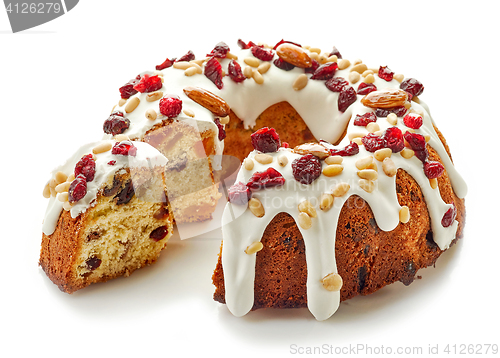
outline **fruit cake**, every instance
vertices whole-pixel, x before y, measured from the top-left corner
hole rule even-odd
[[[55,169],[44,191],[44,196],[50,199],[44,220],[41,251],[39,264],[51,280],[64,292],[72,293],[93,283],[106,281],[119,276],[128,276],[135,270],[156,261],[162,249],[166,247],[167,242],[173,231],[173,221],[171,211],[166,197],[164,176],[167,159],[155,149],[148,144],[140,142],[105,140],[83,145],[65,164]]]

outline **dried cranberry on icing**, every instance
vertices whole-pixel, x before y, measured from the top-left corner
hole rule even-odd
[[[441,223],[443,227],[448,227],[452,225],[455,220],[457,213],[457,209],[453,201],[452,204],[453,206],[447,210],[445,214],[443,216]]]
[[[424,174],[425,174],[427,178],[432,179],[440,177],[443,173],[445,169],[443,165],[439,162],[435,161],[428,161],[424,163]]]
[[[174,63],[176,59],[174,58],[171,59],[167,58],[162,64],[158,65],[155,66],[155,69],[160,71],[161,70],[171,67]]]
[[[385,132],[383,137],[384,141],[385,139],[386,147],[391,149],[393,153],[401,152],[404,148],[404,139],[402,131],[397,127],[389,127]]]
[[[231,60],[229,64],[228,65],[228,74],[231,79],[235,82],[241,82],[245,80],[247,78],[243,75],[240,64],[234,60]]]
[[[374,152],[380,149],[382,149],[386,147],[386,143],[383,137],[377,135],[373,133],[370,133],[361,138],[362,143],[365,147],[366,150],[370,152]]]
[[[191,61],[195,59],[195,55],[190,49],[187,53],[180,58],[175,61],[176,62],[178,62]]]
[[[394,72],[390,70],[387,66],[380,66],[378,73],[378,76],[383,79],[389,82],[390,81],[393,79],[394,73]]]
[[[225,130],[223,126],[220,122],[220,120],[219,118],[215,118],[214,121],[218,128],[218,139],[221,141],[225,139],[226,138],[226,134]]]
[[[116,164],[116,160],[112,160],[107,163],[107,164],[111,166],[114,166]]]
[[[130,124],[129,119],[123,117],[123,114],[120,112],[114,112],[106,119],[103,125],[103,130],[105,133],[114,135],[121,134],[129,128]]]
[[[240,48],[243,49],[250,49],[252,47],[257,45],[251,41],[250,41],[247,43],[240,39],[238,39],[237,43]]]
[[[149,237],[153,240],[157,242],[161,240],[167,236],[168,232],[168,227],[166,226],[160,226],[151,232]]]
[[[423,120],[421,116],[416,114],[408,114],[404,116],[403,121],[406,126],[413,129],[417,129],[421,127],[423,123]]]
[[[299,182],[303,184],[310,184],[320,176],[321,172],[321,164],[318,158],[311,154],[307,154],[296,159],[292,163],[292,170],[294,178]]]
[[[378,118],[379,117],[386,117],[390,114],[392,113],[396,114],[397,117],[403,117],[407,110],[405,106],[398,106],[400,107],[395,107],[387,109],[378,108],[374,111]]]
[[[206,61],[204,72],[205,76],[209,79],[215,84],[218,89],[222,89],[223,88],[223,84],[222,80],[223,76],[222,69],[221,65],[215,57],[210,58],[207,62]]]
[[[267,171],[261,172],[255,172],[249,180],[246,186],[253,190],[257,190],[262,188],[266,188],[283,185],[285,182],[285,178],[275,169],[271,167],[266,170]]]
[[[313,59],[311,60],[312,64],[311,67],[303,69],[305,70],[305,73],[311,73],[311,74],[315,72],[320,66],[319,62],[317,60]]]
[[[260,46],[253,46],[251,49],[253,56],[263,61],[270,61],[273,59],[274,55],[273,51],[271,50],[267,50]]]
[[[134,86],[140,81],[141,77],[139,74],[136,78],[131,80],[121,87],[119,89],[121,97],[121,98],[126,99],[130,98],[130,97],[138,92],[134,88]]]
[[[377,120],[377,118],[373,112],[369,112],[362,115],[357,114],[353,124],[357,126],[365,126],[372,122],[376,122]]]
[[[427,161],[429,154],[427,148],[422,149],[424,150],[418,150],[414,151],[414,154],[418,159],[424,163]]]
[[[278,57],[278,58],[273,61],[273,64],[280,69],[287,71],[289,71],[295,68],[295,66],[289,63]]]
[[[156,75],[155,76],[151,76],[147,74],[145,74],[140,80],[133,88],[137,91],[143,93],[148,93],[156,91],[162,88],[162,82],[160,77]]]
[[[349,85],[349,82],[345,79],[341,77],[333,77],[325,82],[326,87],[331,91],[336,92],[341,92],[341,90],[345,87]]]
[[[416,151],[423,150],[426,148],[426,141],[424,136],[420,134],[416,133],[412,133],[408,131],[407,130],[404,134],[404,138],[409,144],[412,150]]]
[[[332,51],[329,55],[329,56],[333,56],[333,55],[337,56],[338,59],[342,59],[342,56],[338,49],[334,46],[333,47]]]
[[[311,79],[318,80],[327,80],[333,77],[338,66],[336,62],[329,62],[331,63],[326,63],[317,68],[314,72],[311,78]]]
[[[354,142],[350,142],[345,148],[341,149],[330,149],[330,155],[349,156],[355,155],[359,153],[359,148],[358,144]]]
[[[252,193],[249,187],[243,183],[242,182],[238,182],[231,186],[228,190],[228,201],[234,204],[239,205],[246,205],[247,203],[250,199],[252,195]]]
[[[135,147],[131,141],[124,141],[120,142],[116,142],[112,149],[112,154],[117,155],[132,156],[136,156],[137,152],[137,148]]]
[[[346,111],[348,107],[356,101],[357,97],[356,92],[352,86],[345,86],[340,92],[338,99],[338,107],[339,111],[344,112]]]
[[[169,118],[174,118],[178,116],[181,112],[182,110],[182,101],[178,96],[174,95],[166,95],[160,100],[159,105],[160,113],[165,116]]]
[[[374,84],[370,84],[362,82],[361,82],[358,87],[357,94],[361,95],[365,95],[369,93],[377,90],[377,88]]]
[[[413,78],[407,78],[400,84],[400,88],[413,96],[418,96],[423,92],[424,88],[423,84],[417,80]]]
[[[251,134],[251,141],[254,148],[255,149],[264,153],[271,152],[275,152],[279,149],[280,145],[280,139],[274,128],[264,127]]]
[[[211,52],[212,53],[207,54],[207,57],[213,57],[222,58],[226,58],[227,54],[228,53],[230,49],[228,45],[227,44],[223,42],[219,42],[214,48]]]
[[[76,164],[74,172],[75,177],[76,177],[81,174],[85,176],[87,182],[89,182],[93,181],[95,174],[96,168],[96,164],[91,153],[87,155],[83,156],[77,164]]]
[[[86,178],[83,174],[79,174],[81,175],[76,176],[74,180],[71,183],[68,190],[68,199],[71,204],[80,200],[86,195],[87,191],[87,182]]]
[[[289,43],[295,45],[299,47],[303,47],[299,44],[294,42],[288,41],[286,41],[282,39],[282,40],[279,41],[273,48],[275,51],[281,44],[285,43]]]

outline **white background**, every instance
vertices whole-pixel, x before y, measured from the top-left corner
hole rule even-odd
[[[216,352],[220,357],[273,356],[297,355],[308,347],[344,347],[366,345],[375,348],[422,347],[424,353],[438,344],[441,354],[447,344],[498,344],[498,293],[499,250],[498,217],[499,116],[498,17],[494,1],[306,1],[168,1],[82,0],[71,12],[53,21],[15,35],[11,33],[6,13],[0,8],[0,58],[1,198],[0,321],[4,331],[0,336],[0,356],[37,355],[59,357],[205,356]],[[219,40],[235,48],[237,39],[274,44],[283,38],[329,51],[334,44],[347,59],[360,58],[370,66],[388,65],[395,72],[419,79],[426,87],[422,99],[428,103],[435,121],[448,140],[456,165],[468,183],[466,237],[446,253],[432,267],[418,272],[424,278],[407,287],[398,282],[367,297],[359,297],[341,304],[338,312],[326,322],[317,322],[306,309],[255,311],[242,318],[233,317],[224,306],[212,300],[211,276],[219,249],[219,239],[181,241],[173,239],[156,264],[135,272],[132,276],[87,288],[70,296],[61,292],[46,277],[38,266],[42,221],[46,203],[41,192],[52,168],[64,161],[79,145],[101,138],[102,123],[119,97],[118,88],[139,72],[151,69],[167,57],[179,57],[190,49],[200,54],[208,53]]]

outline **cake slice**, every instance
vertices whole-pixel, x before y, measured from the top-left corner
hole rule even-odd
[[[65,164],[55,169],[44,191],[44,196],[50,199],[44,220],[42,244],[39,264],[51,280],[64,292],[72,293],[93,283],[102,282],[121,276],[128,276],[135,270],[156,261],[173,231],[173,221],[169,204],[165,194],[165,168],[168,162],[166,158],[150,145],[140,142],[104,140],[82,146]]]

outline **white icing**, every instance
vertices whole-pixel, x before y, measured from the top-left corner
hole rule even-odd
[[[137,147],[137,156],[114,155],[111,150],[106,152],[94,155],[96,165],[94,181],[87,182],[87,192],[85,196],[73,205],[70,211],[72,219],[76,217],[87,210],[94,203],[98,192],[102,187],[115,173],[124,168],[152,168],[158,166],[165,166],[168,160],[157,150],[148,144],[141,142],[133,142],[134,146]],[[80,147],[64,164],[56,168],[52,171],[51,178],[58,172],[62,172],[68,176],[74,172],[75,166],[80,159],[87,154],[91,154],[93,148],[102,143],[110,142],[113,145],[117,142],[113,140],[104,140],[97,142],[89,143]],[[61,212],[63,209],[63,204],[57,197],[51,196],[45,215],[42,230],[44,234],[51,235],[54,231]],[[114,165],[107,164],[111,161],[116,161]]]

